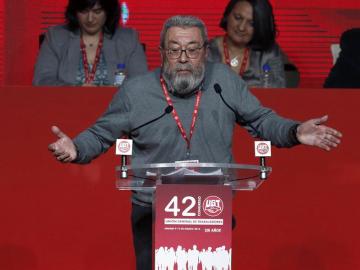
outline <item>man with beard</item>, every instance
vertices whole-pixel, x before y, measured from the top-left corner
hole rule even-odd
[[[326,121],[327,116],[301,123],[280,117],[269,108],[262,107],[258,100],[249,92],[243,80],[226,66],[219,63],[210,64],[206,62],[208,40],[205,26],[201,20],[191,16],[175,16],[166,21],[161,32],[160,49],[162,60],[162,68],[127,81],[115,95],[107,110],[94,125],[81,133],[72,140],[57,127],[53,126],[52,130],[59,139],[48,146],[58,161],[65,162],[87,163],[104,152],[121,136],[130,135],[133,140],[133,148],[132,165],[181,161],[182,160],[197,160],[201,162],[229,163],[234,162],[232,155],[232,136],[235,123],[243,124],[252,134],[271,141],[275,145],[281,147],[290,147],[300,143],[319,147],[328,150],[339,145],[341,134],[337,131],[321,124]],[[132,225],[137,265],[137,269],[151,269],[152,245],[152,193],[144,192],[135,192],[132,197]],[[133,132],[131,130],[159,116],[167,106],[173,106],[173,111],[162,118]],[[217,84],[222,90],[222,95],[232,108],[227,107],[213,87]]]

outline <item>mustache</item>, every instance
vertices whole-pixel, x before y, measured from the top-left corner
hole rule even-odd
[[[194,69],[192,65],[188,63],[182,64],[178,63],[177,65],[176,63],[175,69],[174,67],[175,71],[184,71],[188,70],[193,71]]]

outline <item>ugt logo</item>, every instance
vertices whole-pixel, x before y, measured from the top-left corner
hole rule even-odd
[[[257,149],[258,153],[264,155],[268,153],[270,149],[268,145],[265,143],[260,143],[257,145]]]
[[[207,196],[203,202],[202,207],[205,214],[211,217],[214,217],[219,215],[222,213],[224,206],[222,199],[216,196]]]
[[[130,145],[127,141],[121,141],[118,145],[118,149],[121,153],[125,153],[130,150],[131,146]]]

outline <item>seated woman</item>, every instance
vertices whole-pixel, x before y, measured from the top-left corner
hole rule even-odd
[[[266,0],[231,0],[226,7],[221,20],[219,26],[225,30],[225,35],[217,37],[210,41],[210,47],[208,61],[222,62],[228,65],[245,80],[250,87],[263,87],[263,83],[262,76],[264,68],[269,68],[272,75],[272,80],[268,83],[267,87],[285,87],[285,78],[283,57],[279,47],[275,42],[276,30],[272,8],[271,4]]]
[[[354,28],[346,31],[341,35],[340,42],[340,48],[341,50],[338,58],[335,64],[332,68],[329,74],[324,83],[324,88],[360,88],[360,56],[359,52],[360,44],[360,28]]]
[[[139,43],[137,34],[134,30],[130,29],[119,28],[120,9],[118,0],[69,0],[65,15],[67,24],[63,26],[57,26],[49,28],[40,50],[35,68],[33,83],[35,85],[58,85],[91,86],[114,85],[114,75],[118,64],[125,64],[125,71],[128,77],[130,77],[147,72],[147,67],[146,58],[141,44]]]

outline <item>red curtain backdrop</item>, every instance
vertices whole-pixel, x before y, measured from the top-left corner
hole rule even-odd
[[[339,1],[333,0],[297,1],[273,0],[276,19],[279,31],[278,42],[298,68],[301,74],[302,82],[307,81],[307,85],[321,86],[332,65],[332,58],[330,50],[330,45],[337,42],[342,31],[351,27],[360,27],[360,2],[356,0],[349,0]],[[34,0],[30,1],[22,0],[0,0],[0,19],[4,21],[1,27],[5,27],[0,35],[0,44],[2,48],[0,58],[0,85],[30,85],[33,74],[33,69],[39,45],[38,37],[40,33],[44,32],[48,26],[63,23],[63,13],[67,0]],[[158,51],[159,39],[159,34],[162,24],[167,17],[177,14],[193,14],[203,19],[208,26],[210,38],[222,33],[218,23],[227,1],[222,0],[198,1],[182,1],[168,0],[140,1],[130,0],[126,2],[130,12],[130,16],[127,26],[136,28],[140,34],[141,41],[145,43],[150,70],[159,65],[159,55]]]

